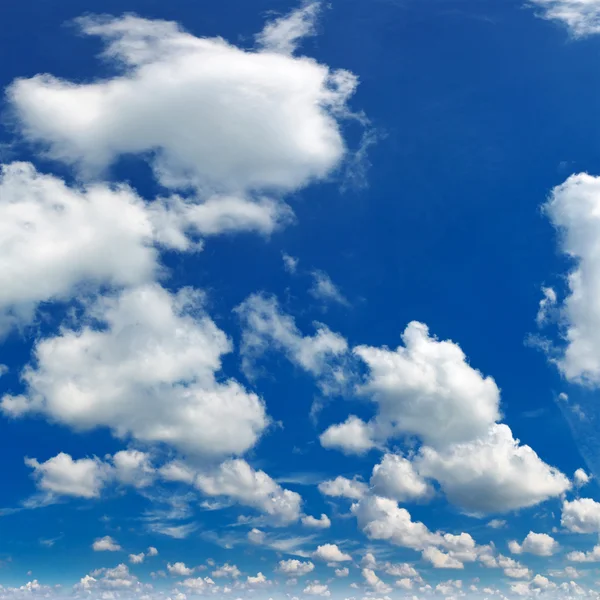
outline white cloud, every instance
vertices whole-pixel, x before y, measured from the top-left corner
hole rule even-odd
[[[168,563],[167,568],[168,573],[175,576],[187,576],[193,573],[194,569],[188,567],[182,562],[175,562],[174,564]]]
[[[225,335],[203,311],[201,294],[186,288],[172,295],[156,283],[126,290],[115,296],[102,297],[87,308],[88,318],[101,323],[105,328],[98,330],[86,324],[78,330],[62,329],[60,335],[40,340],[34,347],[35,364],[24,369],[22,376],[28,391],[26,396],[3,396],[1,407],[6,414],[17,416],[27,413],[43,414],[56,421],[82,431],[105,425],[118,437],[132,436],[143,442],[163,442],[183,451],[202,456],[219,457],[242,453],[252,447],[268,424],[263,402],[232,379],[218,381],[216,376],[221,367],[221,356],[232,348]]]
[[[557,296],[555,290],[552,288],[546,287],[542,287],[543,298],[540,300],[539,305],[538,312],[536,316],[536,321],[539,326],[543,326],[550,318],[552,312],[555,308],[557,301]]]
[[[321,514],[320,518],[316,518],[309,515],[302,518],[301,521],[304,526],[313,528],[322,529],[326,529],[331,526],[331,522],[326,514]]]
[[[600,178],[581,173],[570,177],[562,184],[553,189],[550,199],[544,207],[545,213],[560,233],[559,242],[561,252],[574,260],[575,265],[567,277],[569,293],[559,307],[560,315],[559,321],[563,326],[563,334],[566,345],[557,358],[552,358],[566,378],[571,382],[600,385],[600,332],[600,256],[599,249],[600,229]]]
[[[89,16],[77,20],[83,34],[101,37],[106,47],[104,56],[114,62],[120,74],[90,83],[72,83],[47,74],[14,81],[7,93],[26,140],[42,144],[52,158],[77,166],[84,175],[95,175],[127,153],[147,157],[160,183],[168,188],[195,186],[205,198],[236,197],[249,203],[260,199],[263,192],[290,192],[328,175],[345,157],[346,149],[337,120],[349,114],[346,104],[358,84],[355,76],[344,70],[333,71],[311,59],[288,54],[300,37],[311,32],[316,3],[268,25],[258,37],[263,47],[255,52],[240,49],[219,38],[198,38],[181,30],[176,23],[127,15],[121,18]]]
[[[574,551],[567,554],[567,559],[574,562],[586,563],[587,562],[600,562],[600,545],[595,545],[592,550],[587,552],[579,551]]]
[[[361,346],[354,347],[354,353],[364,361],[369,369],[367,380],[359,389],[360,393],[371,398],[378,405],[378,414],[371,425],[381,440],[403,434],[417,435],[428,445],[440,449],[454,443],[468,441],[486,433],[489,426],[499,419],[499,391],[492,377],[486,377],[469,365],[464,354],[458,345],[450,341],[440,341],[430,336],[426,325],[412,321],[401,336],[405,346],[398,347],[395,351],[384,348]]]
[[[373,473],[370,481],[372,492],[376,495],[393,499],[399,502],[415,501],[428,498],[433,492],[431,487],[415,470],[412,463],[407,459],[399,455],[387,453],[383,458],[381,462],[373,468]]]
[[[577,533],[600,533],[600,504],[592,499],[588,498],[584,498],[571,501],[564,501],[562,508],[561,525],[571,531]]]
[[[341,336],[332,332],[324,325],[316,324],[317,331],[314,336],[302,336],[292,317],[282,312],[276,298],[253,293],[236,310],[244,326],[242,347],[241,351],[244,356],[245,371],[251,370],[250,366],[255,358],[268,350],[277,350],[283,352],[290,361],[316,376],[323,373],[332,358],[347,353],[347,341]]]
[[[292,274],[296,272],[299,261],[299,259],[290,255],[286,253],[282,253],[282,258],[284,263],[284,267],[286,271]]]
[[[596,0],[529,0],[531,5],[539,10],[537,14],[542,18],[559,22],[566,26],[574,37],[583,37],[600,33],[600,1]]]
[[[574,482],[577,488],[582,487],[588,483],[591,479],[590,475],[589,475],[582,469],[580,468],[575,471],[574,476]]]
[[[497,519],[491,519],[487,524],[488,527],[495,529],[501,529],[507,526],[507,520]]]
[[[159,555],[158,554],[158,550],[154,547],[150,546],[147,550],[147,556],[151,557]]]
[[[105,536],[95,540],[92,545],[93,551],[108,551],[113,552],[122,550],[121,546],[110,536]]]
[[[229,563],[225,563],[220,567],[213,571],[212,572],[212,576],[216,578],[228,578],[237,579],[241,575],[241,571],[239,569],[236,565],[230,565]]]
[[[320,8],[320,2],[311,2],[306,4],[301,8],[296,10],[267,24],[264,29],[257,37],[258,44],[268,51],[286,54],[292,54],[296,49],[299,41],[303,38],[308,36],[315,35],[315,21],[318,15]]]
[[[535,505],[551,497],[560,495],[570,487],[570,482],[562,473],[544,463],[529,446],[521,445],[513,437],[510,428],[502,423],[491,426],[487,435],[473,441],[454,445],[441,452],[429,447],[423,447],[416,461],[419,474],[436,479],[451,502],[472,513],[503,512]]]
[[[155,477],[155,469],[151,466],[150,457],[147,453],[136,450],[126,450],[117,452],[111,459],[114,465],[115,476],[121,483],[139,488],[146,487],[152,483]]]
[[[378,540],[386,540],[397,545],[418,550],[441,543],[442,539],[440,535],[432,533],[422,522],[413,522],[409,512],[405,509],[399,507],[396,501],[386,498],[368,495],[352,506],[352,513],[356,516],[359,527],[369,539]]]
[[[354,415],[350,415],[346,421],[342,423],[332,425],[321,434],[319,438],[321,444],[324,448],[340,450],[346,454],[353,454],[362,455],[376,446],[376,443],[371,439],[372,433],[370,426],[366,423]]]
[[[340,304],[344,306],[348,306],[349,302],[334,283],[328,274],[320,270],[316,270],[311,273],[314,282],[308,292],[316,299],[327,302]]]
[[[314,557],[324,561],[334,563],[352,560],[351,556],[341,551],[336,544],[332,544],[328,543],[317,547],[313,554]]]
[[[279,561],[277,569],[278,571],[288,577],[297,577],[306,575],[314,570],[314,564],[308,560],[304,562],[296,559],[290,559],[288,560],[283,560]]]
[[[365,483],[357,479],[349,479],[342,476],[338,476],[333,480],[328,480],[321,482],[318,486],[319,491],[324,495],[332,497],[342,497],[354,500],[359,500],[367,493],[368,487]]]
[[[284,525],[299,519],[302,500],[299,494],[283,488],[263,471],[256,471],[245,461],[241,459],[225,461],[211,473],[199,473],[195,480],[195,485],[205,494],[211,496],[226,496],[244,505],[256,508],[272,518],[274,524]]]
[[[513,554],[530,553],[539,556],[551,556],[558,551],[559,545],[550,535],[542,533],[535,533],[530,531],[521,545],[515,541],[509,542],[509,548]]]
[[[448,554],[443,552],[434,546],[431,546],[424,549],[422,553],[423,558],[431,563],[435,568],[458,569],[463,569],[464,565],[462,562]]]
[[[303,589],[303,593],[309,595],[314,595],[328,597],[332,594],[331,593],[326,584],[313,583],[308,585]]]
[[[33,476],[39,489],[57,496],[69,496],[87,498],[95,498],[99,496],[102,489],[111,476],[110,467],[96,458],[88,458],[73,460],[71,456],[65,453],[61,453],[40,464],[36,459],[25,458],[25,464],[34,469]]]
[[[266,584],[268,581],[264,574],[260,572],[255,576],[248,576],[247,579],[247,583],[250,585],[259,585]]]
[[[133,564],[139,564],[143,563],[145,558],[145,554],[142,552],[143,553],[135,554],[129,554],[129,561]]]
[[[335,574],[336,576],[341,578],[343,577],[347,577],[349,574],[349,569],[346,567],[342,567],[344,568],[335,569]]]
[[[392,588],[380,579],[377,575],[374,570],[365,567],[362,570],[362,575],[365,580],[366,584],[370,586],[375,592],[382,594],[387,594],[391,592]]]
[[[30,163],[13,163],[0,168],[0,317],[6,327],[8,318],[30,320],[36,307],[41,301],[70,299],[82,284],[114,286],[139,284],[151,280],[157,273],[157,254],[152,245],[157,235],[148,211],[143,202],[130,188],[123,186],[113,188],[100,184],[83,187],[69,187],[60,179],[54,176],[39,174]]]

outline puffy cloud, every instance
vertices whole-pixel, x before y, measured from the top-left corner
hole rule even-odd
[[[266,584],[268,581],[264,574],[260,572],[255,576],[248,576],[247,579],[247,583],[252,586]]]
[[[340,450],[346,454],[354,454],[361,455],[373,448],[376,447],[376,443],[373,441],[371,427],[356,416],[350,415],[346,421],[340,424],[336,424],[332,425],[319,436],[320,444],[325,448]]]
[[[342,476],[338,476],[333,480],[328,480],[321,482],[318,486],[319,491],[324,495],[332,497],[342,497],[354,500],[359,500],[365,495],[368,489],[367,485],[361,481],[356,479],[349,479]]]
[[[326,529],[331,526],[331,522],[327,515],[322,514],[320,518],[316,518],[309,515],[302,518],[301,521],[304,526],[313,528],[322,529]]]
[[[292,317],[282,312],[276,298],[254,293],[246,299],[236,310],[244,327],[241,352],[244,356],[244,366],[246,371],[250,371],[252,362],[255,358],[268,350],[277,350],[283,352],[292,362],[308,372],[316,376],[322,375],[332,359],[346,353],[348,346],[346,340],[338,334],[332,332],[324,325],[316,324],[317,332],[314,336],[302,336]]]
[[[290,559],[288,560],[283,560],[279,561],[277,569],[278,571],[288,577],[294,577],[303,576],[313,571],[314,569],[314,564],[310,561],[305,561],[305,562],[295,559]]]
[[[284,525],[299,519],[302,500],[299,494],[283,488],[263,471],[256,471],[245,461],[240,459],[226,461],[217,467],[213,472],[198,474],[195,480],[195,485],[205,494],[211,496],[225,496],[247,506],[255,508],[272,518],[274,524]]]
[[[549,20],[558,21],[567,27],[571,34],[578,38],[600,33],[600,2],[597,0],[530,0],[530,5],[538,9],[538,15],[543,18]]]
[[[298,265],[299,259],[290,255],[286,253],[282,253],[282,258],[284,263],[284,267],[286,271],[292,274],[296,272]]]
[[[138,488],[142,488],[151,484],[155,477],[155,470],[151,464],[150,457],[147,453],[136,450],[124,450],[116,453],[112,458],[114,466],[115,477],[122,483],[128,485]]]
[[[570,177],[562,184],[553,189],[551,196],[544,209],[552,224],[559,230],[560,250],[576,262],[567,278],[569,293],[560,306],[560,322],[563,326],[563,334],[566,346],[560,350],[559,357],[552,358],[568,381],[596,385],[600,384],[600,337],[597,333],[600,329],[600,212],[600,178],[581,173]],[[600,5],[596,5],[595,10],[600,12]]]
[[[140,564],[144,562],[145,557],[145,553],[141,552],[143,553],[135,554],[130,554],[129,557],[129,561],[133,564]]]
[[[600,533],[600,504],[592,499],[588,498],[584,498],[571,501],[564,501],[562,508],[561,522],[562,526],[575,533]]]
[[[366,584],[370,586],[375,592],[382,594],[386,594],[391,592],[392,588],[380,579],[377,575],[374,570],[365,567],[362,570],[362,575],[365,580]]]
[[[588,562],[600,562],[600,545],[595,545],[592,550],[587,552],[579,551],[574,551],[567,554],[567,559],[574,562],[579,562],[583,563]]]
[[[152,557],[157,556],[158,554],[158,550],[154,547],[150,546],[147,550],[147,556]]]
[[[540,300],[539,305],[538,312],[536,316],[536,321],[539,326],[543,326],[549,319],[553,310],[554,310],[557,302],[557,296],[555,290],[552,288],[546,287],[542,287],[543,298]]]
[[[309,595],[314,595],[328,597],[332,594],[331,593],[326,584],[313,583],[308,585],[303,589],[303,593]]]
[[[348,301],[331,279],[329,275],[323,271],[317,270],[311,272],[313,283],[308,292],[316,299],[329,303],[336,303],[345,306],[349,305]]]
[[[399,502],[414,501],[429,497],[433,491],[429,485],[415,470],[412,463],[404,457],[394,454],[386,454],[380,463],[374,467],[372,476],[370,481],[372,492],[376,495],[393,499]]]
[[[230,565],[229,563],[225,563],[225,564],[218,568],[212,572],[212,576],[216,578],[222,578],[224,577],[236,579],[241,575],[241,572],[236,565]]]
[[[431,563],[435,568],[458,569],[463,569],[464,565],[462,562],[448,554],[433,546],[430,546],[422,551],[423,558]]]
[[[110,477],[110,467],[96,458],[88,458],[73,460],[71,456],[65,453],[61,453],[40,464],[36,459],[26,458],[24,463],[34,469],[33,475],[39,489],[52,495],[88,498],[94,498],[99,496],[102,489]]]
[[[529,446],[521,445],[513,437],[510,428],[502,423],[491,426],[488,434],[470,442],[456,444],[441,452],[429,447],[423,447],[416,461],[419,473],[423,476],[434,478],[438,481],[450,501],[466,510],[474,513],[503,512],[535,505],[551,497],[560,495],[570,487],[570,482],[561,472],[543,462]]]
[[[175,576],[187,576],[193,573],[194,569],[188,567],[182,562],[175,562],[174,564],[168,563],[167,568],[168,573]]]
[[[575,471],[574,476],[574,481],[577,488],[582,487],[588,483],[591,478],[583,469],[580,468]]]
[[[313,554],[314,557],[330,563],[342,562],[352,560],[351,556],[341,551],[336,544],[332,544],[328,543],[317,547]]]
[[[148,210],[141,199],[127,186],[111,187],[99,184],[82,187],[69,187],[58,177],[38,173],[33,165],[26,163],[13,163],[0,167],[0,315],[5,326],[10,318],[30,319],[36,306],[42,301],[70,299],[82,284],[114,286],[140,284],[153,278],[157,271],[157,254],[152,245],[157,234]]]
[[[260,198],[262,192],[291,192],[329,174],[345,157],[346,149],[337,120],[349,114],[346,104],[358,84],[353,74],[342,70],[334,71],[312,59],[292,56],[289,52],[301,36],[312,31],[310,10],[306,7],[267,26],[258,39],[262,47],[255,51],[242,50],[219,38],[198,38],[181,30],[176,23],[127,15],[120,18],[89,16],[77,20],[83,34],[101,37],[106,46],[104,54],[118,66],[119,75],[87,83],[72,83],[47,74],[14,81],[7,93],[26,140],[44,145],[50,157],[78,167],[85,175],[96,175],[123,155],[136,154],[148,159],[161,185],[173,188],[194,186],[206,196],[236,196],[250,202]]]
[[[212,587],[214,584],[213,580],[207,577],[199,577],[195,578],[190,578],[186,579],[182,582],[182,586],[183,586],[189,590],[196,593],[204,591],[208,587]]]
[[[521,545],[517,541],[512,541],[508,544],[510,549],[513,554],[530,553],[539,556],[551,556],[557,552],[559,545],[550,535],[542,533],[535,533],[530,531]]]
[[[92,545],[93,551],[111,551],[109,552],[119,551],[123,548],[110,536],[105,536],[95,540]]]
[[[409,512],[405,509],[399,507],[396,501],[386,498],[368,495],[352,506],[352,513],[356,516],[359,527],[371,540],[386,540],[397,545],[418,550],[441,543],[442,539],[440,535],[433,533],[422,523],[413,521]]]
[[[484,376],[468,364],[464,354],[458,345],[450,341],[440,341],[430,336],[426,325],[411,321],[402,335],[403,345],[394,350],[365,346],[357,346],[353,352],[365,362],[369,370],[367,380],[358,390],[370,398],[378,405],[378,414],[374,424],[382,438],[392,437],[400,434],[417,435],[428,445],[440,449],[454,443],[468,441],[486,433],[489,426],[499,418],[499,390],[492,378]]]
[[[42,414],[58,422],[82,431],[105,425],[118,437],[132,436],[140,441],[167,443],[179,450],[206,457],[218,457],[242,453],[254,445],[268,423],[263,402],[232,379],[221,381],[215,377],[221,366],[221,356],[232,348],[225,335],[203,311],[200,293],[185,288],[173,295],[155,283],[125,290],[117,295],[101,297],[87,309],[88,319],[101,324],[102,330],[86,324],[77,330],[62,329],[59,335],[38,341],[34,349],[35,363],[23,370],[22,377],[27,387],[27,394],[22,396],[4,395],[1,405],[6,415],[18,416],[28,413]]]
[[[346,567],[342,567],[344,568],[335,569],[335,575],[338,577],[347,577],[349,574],[349,569]]]
[[[491,519],[487,524],[488,527],[495,529],[501,529],[505,527],[506,527],[507,522],[506,520],[498,519]]]

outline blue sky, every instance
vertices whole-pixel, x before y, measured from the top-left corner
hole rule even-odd
[[[600,3],[596,0],[426,0],[339,0],[332,3],[222,0],[218,3],[111,1],[96,6],[28,1],[1,6],[0,205],[0,424],[3,478],[0,494],[0,593],[3,598],[186,599],[198,597],[263,599],[597,598],[600,578],[600,409],[600,131],[598,126]]]

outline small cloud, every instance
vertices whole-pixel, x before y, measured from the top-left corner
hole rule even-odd
[[[283,261],[285,270],[291,274],[296,273],[299,261],[299,259],[292,256],[284,252],[282,256]]]
[[[121,546],[110,536],[105,536],[95,540],[92,545],[93,551],[108,551],[113,552],[122,550]]]
[[[310,274],[313,278],[313,284],[309,290],[309,292],[315,299],[327,302],[331,302],[340,304],[344,306],[349,306],[349,302],[333,282],[326,272],[319,270],[315,270]]]

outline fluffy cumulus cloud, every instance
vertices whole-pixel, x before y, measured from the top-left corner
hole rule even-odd
[[[412,463],[405,457],[393,454],[386,454],[380,463],[374,467],[370,483],[374,494],[394,499],[400,502],[412,501],[425,499],[431,495],[432,489],[428,483],[416,472]]]
[[[328,543],[320,546],[314,551],[313,556],[324,561],[332,563],[342,562],[352,560],[352,558],[349,554],[345,553],[335,544]]]
[[[450,444],[469,440],[486,433],[489,425],[499,419],[499,390],[492,378],[486,377],[469,365],[461,348],[451,341],[441,341],[429,335],[428,329],[423,323],[411,322],[402,335],[403,345],[394,350],[365,346],[357,346],[353,351],[368,367],[367,381],[359,388],[360,393],[368,397],[377,405],[378,414],[373,424],[379,437],[386,438],[402,435],[417,435],[428,445],[438,448],[446,447]]]
[[[88,16],[77,21],[82,34],[100,37],[105,46],[103,56],[114,64],[118,73],[113,77],[85,83],[73,83],[48,74],[14,81],[7,93],[24,138],[42,146],[49,157],[77,167],[84,176],[98,175],[121,156],[136,154],[148,159],[160,184],[170,188],[197,189],[199,204],[211,200],[223,219],[240,219],[240,212],[255,211],[254,220],[275,221],[290,209],[271,203],[263,204],[266,193],[274,198],[326,176],[340,164],[347,152],[338,121],[349,114],[347,103],[357,85],[356,77],[344,69],[334,71],[312,59],[291,54],[300,38],[310,32],[318,10],[304,8],[268,25],[258,37],[258,49],[244,51],[221,38],[199,38],[182,30],[176,23],[127,15],[119,18]]]
[[[562,473],[542,461],[533,449],[515,440],[509,427],[503,424],[498,424],[491,427],[487,435],[473,441],[457,444],[442,452],[429,447],[422,448],[417,459],[419,474],[433,478],[439,482],[449,500],[466,510],[475,513],[504,512],[537,504],[551,497],[560,495],[570,487],[570,482]]]
[[[94,498],[99,496],[102,489],[111,475],[110,466],[96,458],[86,458],[75,460],[68,454],[60,453],[42,463],[32,458],[25,458],[25,464],[33,469],[33,476],[39,489],[53,496],[66,496],[86,498]]]
[[[114,552],[119,551],[123,548],[110,536],[104,536],[104,537],[97,539],[93,542],[92,547],[94,551],[105,551]]]
[[[307,527],[319,529],[326,529],[331,526],[331,522],[326,514],[320,514],[322,515],[318,518],[308,515],[302,518],[302,524]]]
[[[198,474],[195,480],[195,485],[205,494],[211,496],[224,496],[241,504],[255,508],[272,518],[274,524],[284,525],[299,519],[302,500],[301,496],[297,493],[283,488],[263,471],[255,471],[245,460],[237,459],[224,462],[213,472],[205,474]]]
[[[296,577],[306,575],[314,570],[314,564],[310,561],[302,561],[295,559],[290,559],[288,560],[283,560],[279,561],[277,569],[278,571],[288,577]]]
[[[600,293],[600,178],[581,173],[572,176],[554,189],[545,207],[545,213],[559,232],[560,250],[575,261],[575,265],[568,275],[568,295],[558,307],[565,346],[558,349],[558,355],[552,357],[565,377],[572,382],[594,385],[600,384]]]
[[[132,436],[141,441],[167,443],[182,451],[209,457],[243,453],[255,443],[268,424],[263,401],[233,380],[218,381],[215,374],[221,369],[221,356],[232,348],[226,336],[203,311],[201,295],[186,288],[173,295],[155,283],[125,290],[119,294],[100,298],[87,309],[88,320],[101,324],[102,330],[86,324],[77,330],[64,328],[57,336],[39,340],[34,349],[35,362],[23,371],[22,377],[28,388],[25,395],[3,397],[1,407],[6,415],[43,414],[55,421],[78,430],[107,426],[118,437]]]
[[[566,26],[573,35],[577,37],[583,37],[600,33],[600,2],[597,0],[530,0],[529,4],[535,8],[538,15],[545,19],[552,20],[561,23]]]
[[[424,549],[428,546],[441,544],[442,539],[439,534],[431,532],[423,523],[413,521],[409,512],[404,508],[399,507],[396,501],[391,499],[370,495],[352,505],[352,512],[356,517],[359,528],[372,540],[385,540],[397,545],[418,550]]]
[[[509,542],[509,548],[513,554],[529,553],[541,556],[551,556],[557,552],[559,545],[549,534],[530,532],[528,533],[521,545],[516,541]]]
[[[365,453],[375,447],[376,443],[372,438],[373,432],[371,426],[354,415],[350,415],[346,421],[342,423],[332,425],[323,432],[319,438],[321,444],[324,448],[335,449],[339,450],[346,454],[355,454],[360,455]]]
[[[600,533],[600,504],[594,500],[589,498],[582,498],[571,501],[565,500],[562,507],[561,524],[570,531],[577,533]]]
[[[11,319],[30,320],[38,303],[45,301],[70,299],[82,285],[136,285],[152,279],[157,273],[157,255],[152,245],[158,234],[148,210],[138,195],[126,186],[112,188],[101,184],[72,188],[55,176],[40,174],[30,163],[13,163],[0,168],[0,317],[5,328]]]
[[[365,483],[357,479],[349,479],[342,476],[339,476],[334,479],[321,482],[318,486],[319,491],[325,496],[336,497],[341,497],[353,500],[357,500],[361,498],[366,494],[368,487]]]

